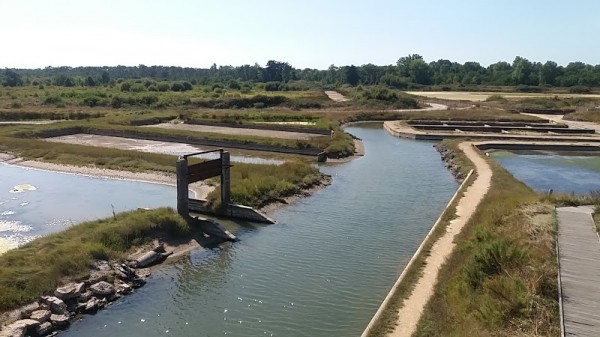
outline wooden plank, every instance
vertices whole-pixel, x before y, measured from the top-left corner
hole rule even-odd
[[[192,165],[188,167],[188,182],[192,183],[220,175],[222,171],[222,163],[221,159],[216,159]]]
[[[600,336],[600,246],[591,215],[594,210],[590,207],[562,207],[557,209],[557,215],[559,223],[558,241],[562,298],[564,318],[564,336]]]

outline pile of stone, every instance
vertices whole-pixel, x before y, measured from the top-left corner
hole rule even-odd
[[[449,170],[456,180],[457,182],[462,183],[465,177],[464,176],[455,160],[455,156],[454,151],[450,149],[442,143],[439,143],[433,146],[441,155],[442,160],[444,161],[445,167]]]
[[[88,279],[78,283],[70,283],[56,289],[53,296],[42,296],[39,300],[14,311],[10,316],[16,321],[0,329],[0,337],[53,336],[70,325],[70,320],[81,314],[94,314],[122,296],[130,293],[145,284],[145,279],[149,274],[148,270],[134,269],[123,263],[117,263],[111,266],[107,261],[96,261]]]

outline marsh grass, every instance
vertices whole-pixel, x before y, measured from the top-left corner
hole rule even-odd
[[[116,216],[100,220],[81,223],[65,230],[36,239],[20,247],[0,255],[0,310],[5,311],[34,300],[42,295],[51,293],[62,280],[82,278],[87,275],[95,259],[120,260],[135,246],[146,243],[159,236],[165,235],[176,238],[189,236],[193,229],[171,208],[162,208],[149,211],[140,210],[116,214]]]
[[[491,187],[473,216],[456,239],[457,247],[441,269],[435,294],[427,305],[418,326],[415,336],[512,336],[555,335],[559,333],[557,290],[557,267],[554,246],[555,232],[552,221],[552,207],[547,204],[541,204],[537,195],[496,163],[489,161],[493,171]]]

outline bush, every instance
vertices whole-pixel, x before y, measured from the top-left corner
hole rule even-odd
[[[584,94],[588,94],[592,92],[591,88],[586,86],[582,86],[578,85],[579,86],[573,86],[569,88],[569,92],[571,93]]]

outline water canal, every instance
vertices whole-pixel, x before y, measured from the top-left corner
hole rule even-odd
[[[224,222],[242,241],[214,248],[199,250],[173,264],[164,266],[156,270],[146,286],[113,304],[109,309],[74,323],[63,336],[287,336],[346,336],[359,335],[367,324],[392,285],[458,186],[443,164],[431,143],[397,138],[388,134],[378,125],[349,127],[348,131],[364,140],[367,155],[348,163],[322,165],[322,171],[334,177],[332,185],[310,197],[278,210],[271,214],[279,223],[267,226]]]
[[[529,186],[535,191],[544,193],[551,189],[555,192],[581,194],[587,194],[593,191],[600,191],[600,154],[576,155],[565,153],[554,153],[512,152],[501,150],[503,151],[491,151],[490,156],[498,162],[516,178]]]

